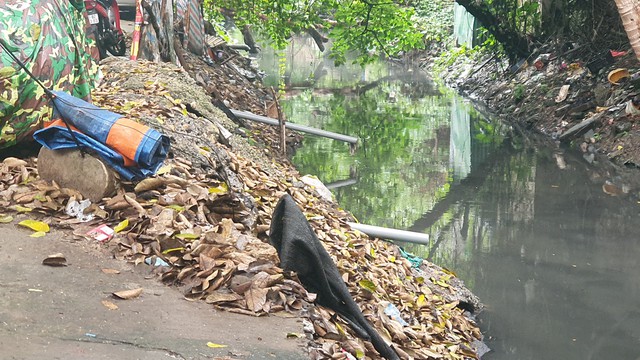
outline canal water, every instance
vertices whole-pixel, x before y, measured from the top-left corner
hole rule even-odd
[[[308,135],[292,159],[301,173],[315,175],[328,186],[341,206],[354,214],[362,223],[426,233],[431,237],[428,245],[398,243],[408,251],[454,271],[487,307],[478,320],[491,351],[482,358],[491,360],[590,359],[640,359],[640,259],[639,204],[603,193],[601,174],[580,156],[535,144],[524,137],[513,135],[507,126],[482,116],[462,98],[437,86],[420,70],[378,63],[364,69],[357,66],[332,67],[330,60],[317,56],[309,39],[296,39],[286,53],[287,60],[286,83],[289,90],[281,102],[290,121],[358,137],[361,143],[353,154],[347,144]],[[264,69],[277,69],[278,58],[265,53],[261,61]]]

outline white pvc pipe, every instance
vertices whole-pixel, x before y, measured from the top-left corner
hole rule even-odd
[[[429,245],[429,235],[427,234],[402,230],[393,229],[358,223],[348,222],[348,223],[352,228],[360,231],[370,236],[385,239],[409,242]]]
[[[294,130],[325,137],[354,144],[357,144],[358,138],[318,129],[303,125],[285,122],[285,127]],[[255,114],[250,112],[232,109],[229,109],[234,115],[240,118],[261,122],[273,125],[278,125],[279,123],[277,119],[267,117]]]

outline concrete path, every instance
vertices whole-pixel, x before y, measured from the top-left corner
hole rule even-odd
[[[61,232],[52,232],[41,238],[29,238],[30,230],[18,228],[11,224],[2,224],[0,228],[0,359],[109,359],[113,360],[148,359],[305,359],[304,339],[287,339],[287,333],[303,334],[300,319],[271,316],[260,318],[218,311],[203,302],[187,302],[177,289],[165,286],[151,275],[151,267],[144,265],[134,266],[112,258],[107,251],[91,241],[72,241]],[[53,253],[63,253],[69,265],[65,267],[51,267],[42,265],[42,260]],[[140,297],[128,300],[114,299],[112,292],[139,287],[144,289]],[[102,301],[114,303],[118,308],[110,311]],[[120,274],[107,274],[101,269],[117,269]],[[208,342],[227,346],[220,348],[207,347]]]

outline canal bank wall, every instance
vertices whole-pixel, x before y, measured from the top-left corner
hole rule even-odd
[[[598,174],[597,179],[606,194],[636,200],[640,198],[640,181],[637,176],[640,163],[640,97],[638,97],[640,66],[633,52],[629,48],[624,51],[607,51],[607,61],[594,64],[588,56],[580,51],[555,52],[550,50],[512,64],[498,55],[491,53],[480,56],[453,56],[446,67],[431,60],[425,66],[446,84],[474,103],[492,117],[510,124],[517,135],[549,144],[555,149],[553,155],[560,171],[567,165],[562,156],[567,151],[575,152],[582,157],[586,165]]]

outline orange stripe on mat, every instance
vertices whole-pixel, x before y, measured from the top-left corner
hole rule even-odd
[[[113,125],[107,137],[106,142],[107,145],[121,154],[125,159],[125,166],[137,165],[134,160],[137,150],[149,127],[131,120],[124,118],[119,118]]]

